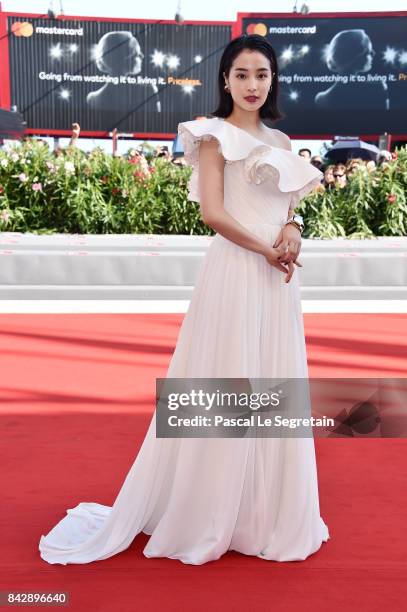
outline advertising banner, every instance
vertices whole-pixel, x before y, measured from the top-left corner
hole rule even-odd
[[[352,135],[389,133],[401,135],[406,133],[407,89],[407,14],[359,15],[346,16],[333,14],[329,16],[316,14],[257,15],[238,14],[241,32],[245,34],[257,33],[267,37],[276,52],[279,66],[280,108],[287,116],[278,123],[278,127],[287,133],[308,135],[337,134]]]
[[[29,129],[69,130],[72,122],[78,122],[83,132],[108,132],[116,128],[121,132],[167,133],[176,132],[178,122],[209,112],[216,103],[216,73],[221,53],[231,37],[231,24],[194,25],[171,22],[149,22],[93,20],[29,18],[21,15],[8,17],[9,45],[10,104],[24,116]]]

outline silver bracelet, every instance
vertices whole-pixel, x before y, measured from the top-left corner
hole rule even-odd
[[[286,225],[291,224],[295,225],[299,230],[302,235],[304,228],[303,217],[300,215],[295,214],[292,216],[284,222],[283,227]]]

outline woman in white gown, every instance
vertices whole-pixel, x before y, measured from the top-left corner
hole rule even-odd
[[[262,36],[253,35],[234,38],[223,51],[219,71],[220,104],[217,116],[180,123],[178,129],[184,145],[185,160],[194,168],[189,184],[189,199],[200,203],[203,217],[216,231],[203,262],[167,373],[168,378],[308,378],[308,373],[298,279],[295,273],[300,244],[300,231],[294,223],[284,224],[297,202],[320,182],[323,173],[291,151],[290,139],[280,130],[267,128],[259,118],[281,118],[276,105],[278,81],[276,56],[270,44]],[[329,539],[328,529],[320,514],[314,438],[156,438],[154,412],[144,442],[112,506],[84,501],[73,507],[39,543],[40,556],[49,563],[87,563],[108,558],[127,548],[140,531],[151,536],[143,552],[146,557],[166,557],[197,565],[217,559],[229,550],[277,561],[303,560]],[[258,96],[255,102],[245,99],[250,95]]]

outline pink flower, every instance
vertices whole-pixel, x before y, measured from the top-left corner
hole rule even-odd
[[[28,180],[26,175],[24,174],[26,173],[21,173],[18,178],[22,182],[26,182]]]
[[[5,221],[7,223],[10,217],[10,213],[6,210],[2,210],[4,211],[1,211],[0,216],[1,220]]]
[[[397,199],[396,195],[392,194],[388,194],[387,197],[388,202],[390,203],[394,203]]]
[[[145,182],[146,180],[146,176],[144,172],[139,170],[134,172],[134,175],[136,179],[142,182]]]
[[[42,184],[40,183],[33,183],[32,185],[32,189],[35,191],[42,191]]]

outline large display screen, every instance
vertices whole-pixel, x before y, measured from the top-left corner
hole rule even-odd
[[[286,15],[238,16],[241,30],[245,34],[257,33],[267,37],[277,54],[279,73],[280,95],[280,107],[287,117],[277,123],[280,128],[290,134],[318,135],[327,134],[339,134],[352,135],[389,133],[403,135],[407,129],[407,13],[403,15],[350,16]]]
[[[8,16],[9,47],[10,105],[24,115],[28,129],[69,130],[72,122],[79,122],[82,131],[107,132],[117,127],[120,132],[170,133],[176,131],[178,123],[212,111],[216,102],[217,70],[222,52],[231,37],[231,25],[192,25],[175,23],[94,20],[29,18],[20,16]]]

